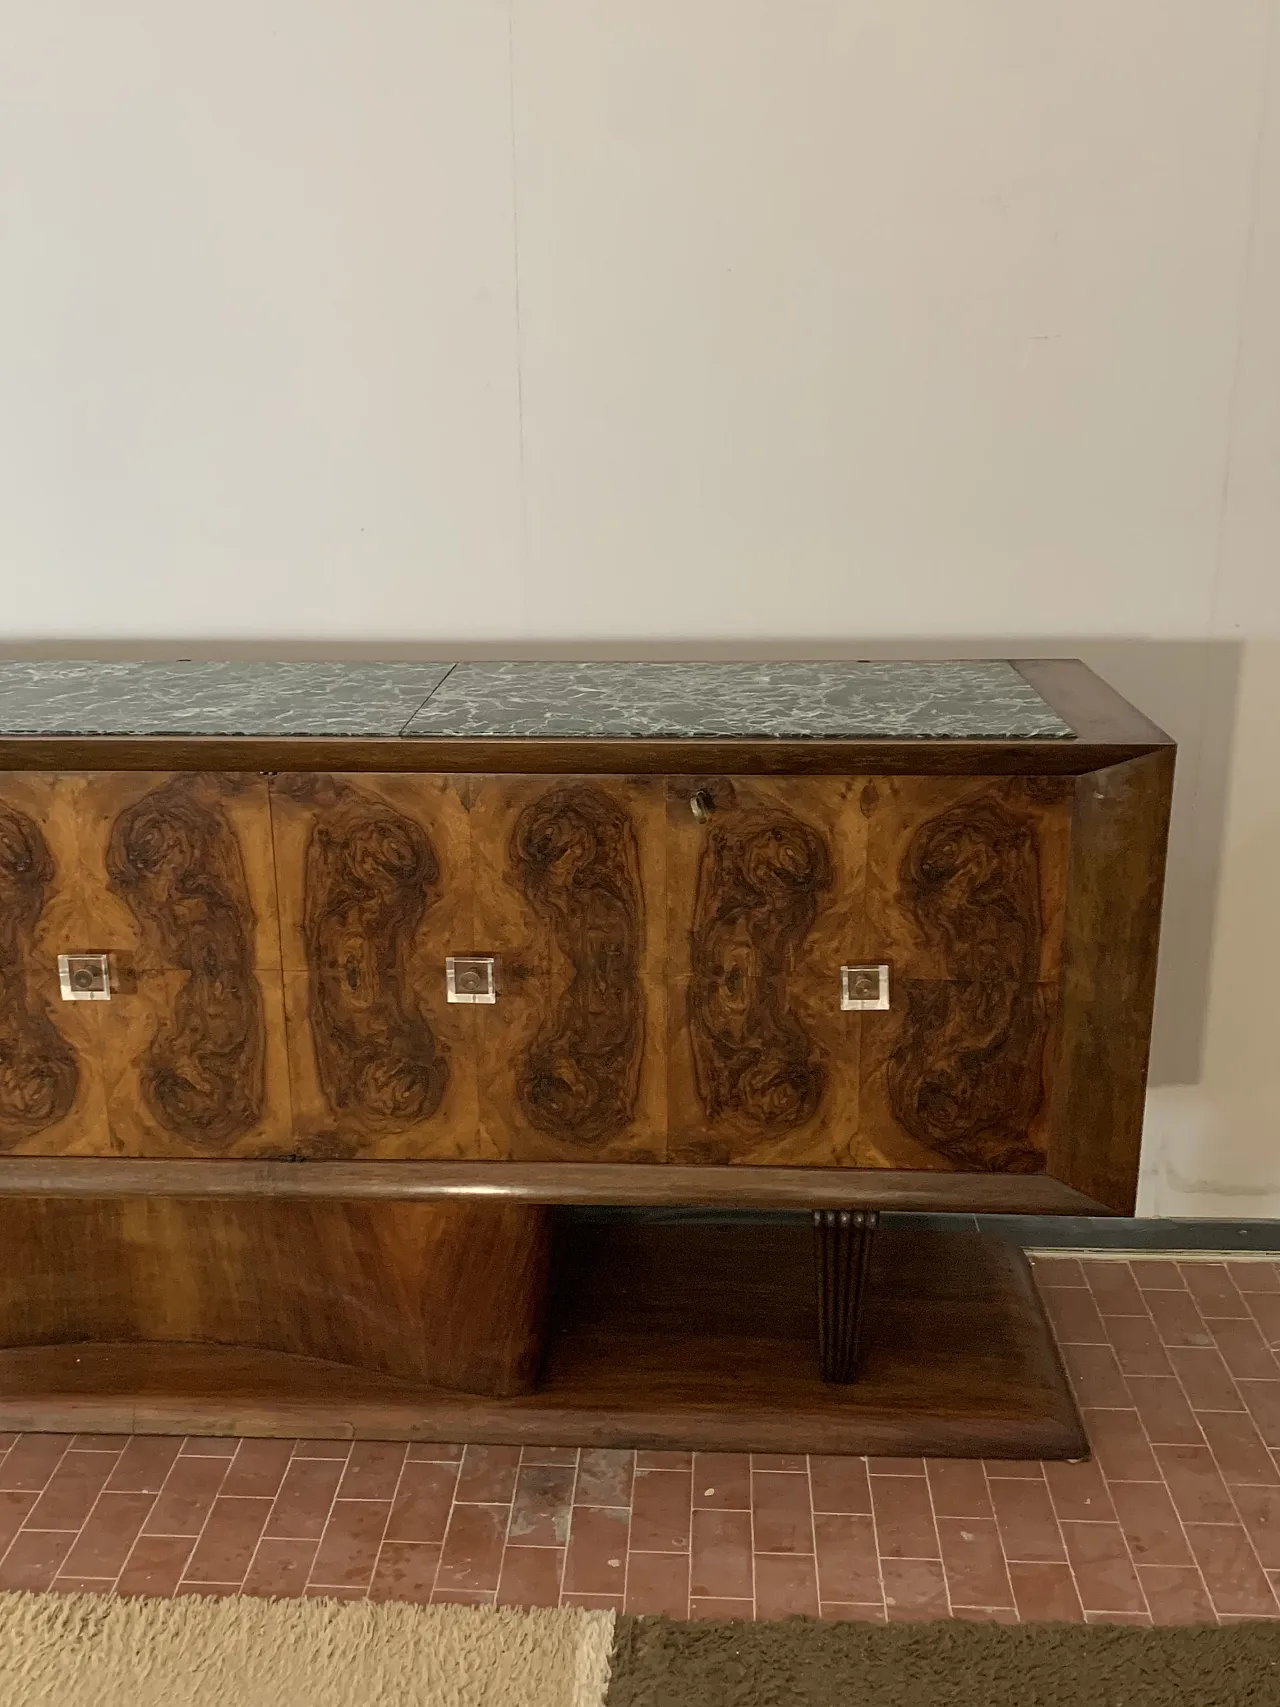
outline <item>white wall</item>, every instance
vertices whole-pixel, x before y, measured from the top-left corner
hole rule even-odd
[[[851,653],[931,648],[1083,651],[1184,743],[1143,1201],[1162,1212],[1280,1213],[1280,924],[1268,862],[1280,828],[1274,638],[1280,634],[1280,62],[1273,0],[650,0],[641,8],[546,0],[7,0],[0,11],[0,638],[8,650],[134,653],[530,651]]]
[[[1215,935],[1206,1006],[1207,1023],[1202,1071],[1196,1084],[1155,1086],[1149,1093],[1140,1208],[1146,1214],[1280,1216],[1280,984],[1276,972],[1280,943],[1280,762],[1280,642],[1255,642],[1245,649]]]

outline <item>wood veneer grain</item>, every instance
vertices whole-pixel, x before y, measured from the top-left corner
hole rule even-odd
[[[472,948],[473,904],[466,780],[445,776],[348,776],[287,773],[271,780],[271,803],[294,1109],[293,1133],[280,1152],[311,1158],[484,1155],[479,1141],[474,1015],[446,1000],[445,957]]]
[[[840,968],[856,928],[866,871],[866,824],[856,805],[859,779],[748,778],[720,776],[667,783],[669,1155],[676,1162],[819,1166],[852,1161],[858,1133],[859,1015],[840,1008]],[[708,801],[706,822],[697,821],[689,804],[694,792]]]
[[[1011,659],[1016,669],[1076,732],[1077,740],[1086,745],[1144,743],[1156,748],[1174,745],[1168,734],[1078,659]],[[1117,752],[1111,762],[1122,762],[1122,756]]]
[[[265,780],[241,775],[128,773],[0,776],[0,801],[36,827],[47,856],[39,913],[20,945],[28,1000],[75,1058],[77,1087],[73,1105],[58,1119],[33,1123],[10,1144],[22,1151],[150,1155],[239,1154],[284,1147],[292,1119],[285,1062],[279,945],[270,823]],[[101,1003],[63,1002],[58,985],[57,956],[82,950],[109,954],[112,1000]]]
[[[477,776],[470,780],[469,830],[475,901],[475,951],[497,957],[498,1002],[475,1012],[476,1057],[480,1083],[480,1122],[487,1152],[517,1161],[661,1161],[666,1140],[664,1023],[667,999],[662,926],[666,873],[661,784],[645,777],[564,778]]]
[[[824,1383],[819,1373],[809,1227],[582,1228],[561,1258],[567,1285],[541,1386],[531,1393],[500,1399],[473,1398],[309,1358],[205,1344],[48,1346],[0,1351],[0,1428],[296,1435],[654,1448],[1043,1458],[1084,1456],[1088,1447],[1022,1254],[979,1235],[880,1233],[861,1376],[851,1387]]]
[[[541,1358],[549,1247],[548,1211],[515,1204],[386,1203],[252,1199],[204,1201],[167,1198],[28,1198],[0,1202],[0,1231],[7,1257],[0,1283],[0,1343],[11,1347],[72,1342],[203,1343],[275,1351],[428,1384],[494,1396],[530,1390]]]
[[[138,1160],[74,1156],[0,1156],[0,1196],[171,1196],[189,1198],[271,1197],[397,1200],[466,1199],[554,1204],[611,1204],[799,1208],[854,1205],[896,1210],[950,1210],[977,1213],[1101,1215],[1111,1212],[1105,1204],[1049,1176],[840,1167],[704,1166],[562,1162],[533,1163],[373,1161],[327,1162]]]
[[[1072,866],[1067,906],[1060,1024],[1057,1041],[1048,1166],[1052,1174],[1124,1215],[1132,1214],[1136,1197],[1174,766],[1172,748],[1080,778],[1075,789]]]
[[[57,871],[49,846],[38,822],[14,803],[0,798],[0,1146],[7,1147],[63,1123],[75,1104],[81,1076],[75,1051],[51,1021],[48,1005],[35,986],[33,950],[37,928]]]
[[[160,1011],[138,1073],[138,1092],[156,1128],[185,1146],[218,1152],[261,1126],[266,1110],[266,1025],[262,992],[255,974],[255,916],[240,841],[208,778],[177,775],[149,790],[114,816],[105,852],[106,877],[112,892],[124,900],[141,929],[148,963],[183,975],[150,985],[172,995]],[[264,814],[255,829],[269,840],[269,825]]]
[[[1047,1053],[1057,1001],[1071,827],[1071,784],[1059,778],[963,778],[868,779],[859,798],[868,822],[868,871],[859,958],[892,966],[892,1010],[863,1014],[859,1164],[1036,1173],[1044,1167],[1047,1138],[1046,1085],[1050,1068]]]

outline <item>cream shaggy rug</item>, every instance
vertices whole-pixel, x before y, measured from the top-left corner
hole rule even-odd
[[[0,1593],[0,1704],[4,1707],[598,1707],[605,1697],[615,1619],[613,1613],[578,1610],[518,1610],[314,1600],[269,1600],[246,1597],[153,1599],[84,1595]]]

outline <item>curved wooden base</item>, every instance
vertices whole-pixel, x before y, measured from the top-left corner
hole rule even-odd
[[[195,1343],[319,1360],[410,1382],[500,1398],[532,1390],[542,1359],[550,1241],[550,1211],[526,1205],[307,1202],[292,1200],[151,1199],[10,1199],[0,1204],[0,1244],[6,1255],[0,1279],[0,1343],[11,1347],[80,1342]]]
[[[542,1379],[535,1390],[511,1397],[480,1397],[297,1355],[213,1344],[56,1345],[0,1351],[0,1429],[296,1435],[656,1448],[1024,1458],[1082,1458],[1089,1448],[1022,1253],[982,1235],[883,1231],[877,1236],[859,1381],[850,1386],[823,1382],[819,1364],[809,1227],[617,1223],[567,1228],[557,1254],[559,1302]]]

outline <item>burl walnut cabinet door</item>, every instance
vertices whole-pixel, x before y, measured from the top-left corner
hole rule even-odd
[[[867,820],[859,807],[860,782],[842,778],[722,779],[669,778],[666,784],[668,868],[670,1160],[683,1162],[826,1166],[854,1164],[859,1134],[861,1015],[841,1008],[841,966],[853,960],[866,881]]]
[[[83,886],[76,880],[80,861],[70,791],[53,775],[0,773],[0,1150],[11,1153],[57,1153],[110,1149],[102,1065],[103,1003],[60,1000],[57,958],[59,952],[98,943],[99,923],[82,911]]]
[[[1060,976],[1072,805],[1072,779],[907,776],[867,779],[858,796],[867,827],[867,872],[862,927],[852,939],[858,959],[891,965],[891,1009],[862,1014],[860,1167],[1032,1173],[1044,1171],[1048,1142],[1050,1069]]]
[[[658,1161],[664,1157],[666,1122],[665,842],[663,784],[647,777],[472,777],[470,831],[475,890],[475,946],[497,961],[497,999],[475,1009],[481,1130],[490,1152],[515,1160]]]
[[[468,779],[428,774],[280,774],[271,785],[297,1153],[310,1158],[475,1158],[495,1155],[478,1133],[474,1008],[447,1002],[446,958],[474,952]]]
[[[127,773],[9,774],[0,785],[0,886],[4,887],[0,1095],[0,1133],[11,1152],[208,1157],[267,1153],[288,1143],[291,1125],[269,810],[264,779],[239,775]],[[56,957],[75,952],[106,953],[112,970],[109,1001],[62,1001]]]
[[[1048,1074],[1057,1001],[1071,816],[1070,779],[906,777],[669,780],[667,787],[670,972],[670,1159],[683,1161],[970,1171],[1043,1172],[1048,1134]],[[843,1009],[841,971],[843,967],[889,968],[888,1009]]]

